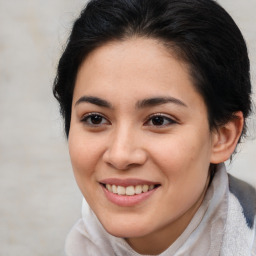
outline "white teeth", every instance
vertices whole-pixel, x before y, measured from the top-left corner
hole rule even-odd
[[[106,185],[106,189],[111,192],[120,195],[125,195],[132,196],[136,194],[138,195],[139,194],[147,192],[155,188],[155,186],[153,185],[142,185],[130,186],[126,187],[113,185],[107,184]]]
[[[126,188],[126,195],[134,195],[135,193],[135,191],[134,186],[129,186],[127,187]]]
[[[121,186],[117,186],[117,194],[120,195],[125,195],[126,194],[126,190],[125,187]]]
[[[112,192],[116,194],[117,194],[117,189],[116,185],[112,185],[112,191],[109,192]]]
[[[154,185],[150,185],[149,187],[149,191],[150,190],[154,189]]]
[[[137,185],[135,188],[135,193],[138,194],[142,193],[142,186],[141,185]]]
[[[149,188],[149,186],[147,185],[143,185],[142,190],[143,192],[147,192]]]
[[[106,186],[109,191],[112,192],[114,192],[112,190],[112,186],[109,184],[106,185]]]

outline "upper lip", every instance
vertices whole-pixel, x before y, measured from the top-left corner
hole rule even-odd
[[[146,180],[133,178],[124,179],[114,178],[109,178],[101,180],[100,179],[99,183],[106,184],[121,186],[127,187],[128,186],[145,185],[157,185],[161,184],[158,182],[154,182]]]

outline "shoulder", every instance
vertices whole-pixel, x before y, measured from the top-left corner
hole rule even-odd
[[[229,191],[236,197],[240,204],[243,210],[243,213],[247,223],[248,227],[252,229],[255,224],[256,208],[256,191],[254,187],[245,182],[241,180],[236,178],[230,174],[228,175],[229,179]]]
[[[225,226],[225,232],[223,240],[222,255],[239,255],[244,256],[251,255],[255,255],[256,249],[256,192],[254,187],[250,185],[243,181],[236,178],[231,175],[228,175],[229,194],[228,198],[227,219]]]

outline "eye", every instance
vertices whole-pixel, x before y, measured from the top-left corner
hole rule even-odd
[[[155,114],[151,116],[150,116],[148,120],[145,123],[145,125],[150,126],[163,127],[177,123],[177,122],[172,119],[172,118],[165,116],[167,115],[159,114]]]
[[[87,125],[92,126],[96,126],[107,125],[111,123],[102,115],[98,113],[90,113],[85,115],[84,115],[81,120],[81,121]]]

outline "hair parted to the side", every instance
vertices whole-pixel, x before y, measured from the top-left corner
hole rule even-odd
[[[65,130],[67,137],[69,133],[73,92],[76,78],[79,67],[88,54],[102,45],[114,40],[125,40],[134,36],[157,39],[162,43],[179,58],[188,64],[194,85],[205,101],[208,109],[209,128],[215,128],[234,118],[234,113],[241,110],[246,120],[251,110],[251,93],[250,68],[246,44],[238,27],[228,13],[213,0],[91,0],[75,22],[65,50],[60,59],[53,89],[54,95],[59,102],[61,113],[65,122]],[[244,124],[243,136],[246,131],[246,123]]]

